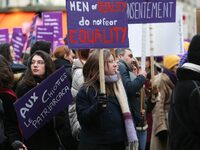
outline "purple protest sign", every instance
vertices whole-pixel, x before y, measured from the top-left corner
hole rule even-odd
[[[53,43],[54,40],[53,33],[53,27],[51,26],[37,26],[36,29],[36,40],[39,41],[47,41],[51,43]],[[52,45],[52,50],[53,48],[53,44]]]
[[[66,2],[68,25],[68,44],[69,48],[110,48],[125,47],[129,47],[128,36],[127,18],[126,9],[127,5],[126,0],[84,0],[80,1],[72,0],[67,0]]]
[[[9,43],[9,33],[8,29],[0,29],[0,44],[3,43]]]
[[[49,121],[58,113],[62,111],[71,103],[72,99],[71,93],[68,80],[67,79],[67,75],[65,70],[63,66],[53,74],[51,75],[39,85],[30,91],[21,98],[17,100],[14,104],[14,105],[17,115],[19,122],[20,127],[22,130],[24,137],[27,139],[32,135],[39,129]]]
[[[129,24],[148,23],[153,23],[170,22],[175,22],[176,14],[176,0],[136,0],[128,0],[127,9],[128,22]]]
[[[13,28],[13,33],[11,41],[13,47],[16,55],[15,56],[15,60],[18,61],[20,60],[22,52],[23,52],[26,41],[26,36],[23,35],[22,30],[21,28]]]
[[[62,24],[62,12],[43,12],[42,15],[43,21],[43,25],[46,26],[51,26],[53,27],[54,39],[56,41],[63,37]]]

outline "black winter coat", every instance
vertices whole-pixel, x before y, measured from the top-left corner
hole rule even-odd
[[[8,137],[8,141],[7,145],[3,145],[5,146],[5,150],[9,150],[12,149],[11,146],[12,143],[16,140],[22,141],[22,136],[20,132],[20,130],[18,124],[17,117],[13,104],[16,100],[16,97],[12,96],[11,94],[5,93],[0,93],[0,98],[3,102],[4,114],[4,125],[5,131],[4,131],[6,136]]]
[[[138,76],[133,80],[131,79],[130,74],[131,70],[130,68],[124,61],[120,60],[119,67],[119,71],[122,78],[123,84],[126,91],[127,96],[131,112],[136,125],[140,123],[141,119],[140,115],[140,111],[138,97],[138,93],[145,83],[146,80],[144,76],[140,75]]]
[[[54,61],[54,62],[56,69],[58,69],[62,67],[63,65],[65,69],[67,74],[69,83],[71,84],[72,82],[72,62],[71,64],[68,60],[59,58]]]
[[[78,93],[77,95],[76,102],[77,116],[81,126],[82,127],[81,132],[80,139],[80,143],[89,144],[113,144],[119,142],[125,142],[126,140],[126,134],[123,117],[120,106],[116,97],[114,96],[108,96],[107,101],[108,99],[107,106],[104,110],[102,107],[101,107],[97,99],[96,93],[93,88],[92,90],[91,87],[87,92],[86,88],[82,87]]]
[[[178,80],[174,90],[174,94],[172,100],[171,108],[169,114],[169,150],[199,150],[200,148],[200,121],[199,117],[200,111],[200,90],[199,92],[200,84],[200,73],[188,69],[180,68],[177,70],[177,74]],[[198,89],[195,85],[195,82],[198,86]]]

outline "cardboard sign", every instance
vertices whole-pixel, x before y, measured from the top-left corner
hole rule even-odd
[[[146,56],[151,56],[151,52],[150,50],[152,47],[150,47],[150,42],[152,40],[153,44],[153,52],[154,56],[160,56],[172,54],[182,54],[184,53],[183,40],[184,42],[183,32],[182,11],[182,7],[178,6],[176,10],[176,22],[174,23],[168,23],[164,24],[162,23],[152,24],[152,38],[150,41],[150,39],[149,25],[147,25],[146,33],[144,33],[146,38],[142,38],[143,31],[141,30],[143,29],[141,24],[129,24],[129,34],[128,32],[129,38],[130,48],[132,51],[134,56],[137,57],[141,57],[142,55],[142,49],[143,43],[146,43],[145,47],[146,49]],[[144,42],[142,41],[145,40]]]
[[[62,28],[62,12],[43,12],[42,15],[43,21],[43,25],[46,26],[51,26],[53,27],[53,31],[54,41],[56,41],[63,37],[62,34],[63,33]]]
[[[175,22],[176,12],[176,0],[149,0],[151,1],[143,0],[128,0],[127,9],[128,22],[129,24],[148,23],[153,23],[170,22]]]
[[[0,29],[0,44],[3,43],[9,43],[9,34],[8,29]]]
[[[66,0],[67,5],[66,6],[68,17],[67,15],[68,23],[68,44],[69,48],[106,48],[125,47],[129,47],[128,39],[128,35],[127,18],[126,9],[127,5],[126,0],[70,0]]]
[[[27,93],[21,98],[17,100],[14,104],[14,105],[17,115],[19,122],[20,127],[22,130],[24,137],[27,139],[43,126],[49,121],[58,113],[65,109],[67,109],[67,106],[71,103],[72,99],[70,87],[69,85],[70,85],[67,79],[67,75],[65,70],[64,67],[62,67],[33,89]]]

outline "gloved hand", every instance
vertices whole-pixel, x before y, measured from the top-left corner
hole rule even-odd
[[[162,130],[164,131],[161,131],[156,135],[159,139],[161,141],[167,141],[168,134],[167,130]]]
[[[106,94],[102,93],[99,93],[97,97],[98,102],[100,107],[105,109],[107,106],[107,102],[108,102]]]
[[[19,140],[15,140],[12,144],[13,149],[16,150],[27,150],[27,147],[20,141]]]

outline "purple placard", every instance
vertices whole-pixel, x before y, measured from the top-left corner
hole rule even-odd
[[[56,41],[63,37],[62,24],[62,12],[43,12],[42,15],[43,21],[43,25],[46,26],[52,26],[53,28],[54,37],[54,41]]]
[[[127,9],[128,22],[129,24],[148,23],[153,23],[170,22],[175,22],[176,16],[176,0],[136,0],[128,0]]]
[[[15,109],[17,113],[17,115],[19,122],[20,127],[22,130],[24,137],[27,139],[32,135],[39,129],[54,117],[55,115],[63,110],[71,103],[72,99],[71,93],[68,80],[67,79],[67,75],[65,70],[63,66],[53,74],[51,75],[39,85],[30,91],[21,98],[17,100],[14,104]]]
[[[0,44],[3,43],[9,43],[9,33],[8,29],[0,29]]]
[[[53,43],[54,39],[53,34],[54,34],[53,31],[53,27],[51,26],[37,26],[36,29],[36,40],[39,41],[47,41],[51,43]],[[53,49],[53,44],[52,45],[52,51]]]
[[[18,61],[20,60],[22,52],[23,52],[26,41],[26,36],[23,35],[22,30],[21,28],[13,28],[13,33],[11,41],[13,47],[16,55],[15,56],[15,60]]]
[[[72,0],[66,0],[67,5],[66,6],[68,17],[67,15],[68,22],[67,20],[68,26],[68,44],[69,48],[110,48],[129,47],[128,36],[128,32],[127,17],[126,10],[127,4],[126,0],[84,0],[80,1]]]

